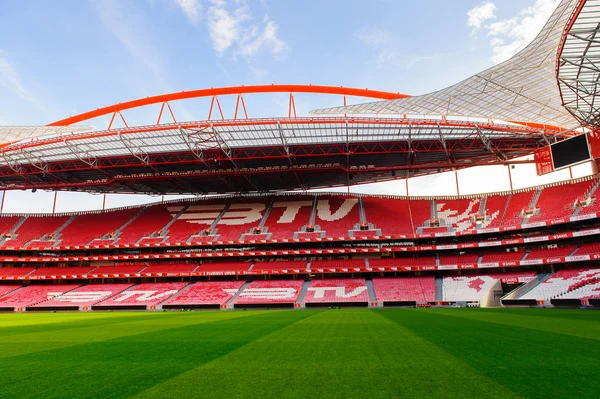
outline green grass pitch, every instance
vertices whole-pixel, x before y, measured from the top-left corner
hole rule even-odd
[[[0,397],[5,398],[229,398],[493,398],[529,397],[534,398],[598,398],[600,394],[600,311],[534,309],[344,309],[338,310],[167,312],[60,313],[0,314]]]

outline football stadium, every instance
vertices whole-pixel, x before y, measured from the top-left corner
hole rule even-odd
[[[597,398],[600,387],[600,109],[595,102],[600,72],[600,0],[561,0],[535,38],[510,58],[446,88],[420,95],[342,86],[307,84],[254,84],[167,92],[106,105],[41,125],[0,126],[0,337],[0,397],[55,398],[77,397],[210,398],[320,397],[333,398],[474,397]],[[4,204],[19,194],[47,192],[53,197],[52,212],[7,212]],[[460,173],[475,169],[501,171],[510,187],[474,193]],[[456,194],[425,196],[411,193],[417,179],[449,180]],[[73,193],[103,200],[99,208],[82,211],[62,211],[61,196]],[[282,113],[252,118],[252,100],[270,96],[285,98]],[[568,176],[549,183],[513,186],[523,167],[535,169],[535,176]],[[112,195],[153,198],[148,202],[116,207],[105,206]],[[383,184],[402,186],[404,195],[379,190],[371,195],[354,187]],[[202,102],[193,119],[177,112],[177,104],[193,100]],[[143,124],[130,115],[141,110],[152,117]],[[324,96],[340,105],[324,107]],[[308,110],[300,113],[299,97]]]

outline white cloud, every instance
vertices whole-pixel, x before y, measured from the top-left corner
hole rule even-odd
[[[380,47],[387,44],[391,42],[392,36],[389,32],[385,31],[378,27],[372,27],[367,29],[363,29],[357,32],[356,32],[355,36],[362,42],[370,46],[375,47]]]
[[[495,12],[496,8],[495,4],[491,2],[487,2],[479,5],[471,9],[467,13],[468,19],[467,26],[471,27],[474,32],[478,31],[482,26],[485,21],[496,18]]]
[[[202,10],[202,3],[198,0],[174,0],[188,19],[192,24],[196,25],[200,22]]]
[[[19,73],[9,59],[9,55],[0,49],[0,87],[11,92],[15,95],[31,103],[37,108],[47,114],[48,114],[48,110],[44,104],[32,90],[23,82]]]
[[[482,28],[487,32],[493,52],[492,59],[493,63],[499,63],[508,59],[528,45],[536,36],[540,31],[552,13],[556,8],[560,0],[536,0],[534,4],[523,9],[514,16],[506,19],[493,21],[496,17],[494,12],[496,7],[491,3],[486,3],[470,10],[467,14],[469,17],[466,25],[471,26],[475,32]],[[490,14],[489,5],[487,11],[482,8],[489,4],[494,7]]]
[[[355,32],[354,36],[362,43],[371,48],[375,54],[371,59],[375,59],[375,66],[379,69],[389,67],[404,69],[408,69],[421,62],[439,60],[443,54],[438,53],[425,55],[405,53],[398,49],[398,45],[393,40],[393,35],[389,32],[375,26],[376,27],[365,28]]]
[[[212,0],[206,16],[208,33],[213,47],[217,54],[222,55],[229,51],[234,57],[240,55],[246,57],[250,57],[260,52],[265,52],[277,55],[285,52],[288,48],[286,44],[278,35],[279,26],[266,15],[261,22],[256,22],[251,10],[245,0],[239,0],[232,4],[228,4],[223,0]]]

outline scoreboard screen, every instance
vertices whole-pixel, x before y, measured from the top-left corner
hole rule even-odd
[[[590,160],[591,158],[588,142],[586,134],[582,134],[559,142],[551,145],[551,150],[553,162],[553,169],[556,170],[585,161]]]
[[[592,159],[592,155],[590,151],[590,146],[595,153],[600,151],[600,139],[594,137],[588,138],[588,134],[580,134],[580,135],[552,144],[552,145],[540,148],[533,152],[536,165],[537,174],[541,175],[584,162]],[[594,157],[598,157],[598,153]],[[591,146],[589,143],[591,139]]]

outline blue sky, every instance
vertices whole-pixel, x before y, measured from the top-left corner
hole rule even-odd
[[[81,112],[122,101],[169,92],[234,85],[269,83],[307,83],[360,87],[413,94],[421,94],[448,86],[509,57],[532,40],[557,4],[557,0],[499,0],[491,1],[449,0],[415,1],[381,0],[280,1],[270,0],[99,0],[95,1],[63,0],[56,2],[41,0],[24,0],[0,3],[0,125],[29,125],[44,124]],[[283,116],[287,109],[286,97],[262,95],[245,99],[251,117]],[[206,119],[207,105],[202,100],[172,104],[178,119]],[[298,110],[303,115],[311,109],[341,104],[340,97],[301,96],[296,99]],[[126,114],[129,123],[155,123],[157,109],[147,109]],[[433,181],[454,180],[440,177],[415,184],[416,192],[428,193]],[[398,182],[393,186],[377,186],[375,190],[399,193]],[[225,100],[226,116],[233,116],[233,99]],[[20,199],[13,212],[25,206],[21,197],[10,194],[7,198]],[[105,128],[105,119],[92,121],[97,128]]]

